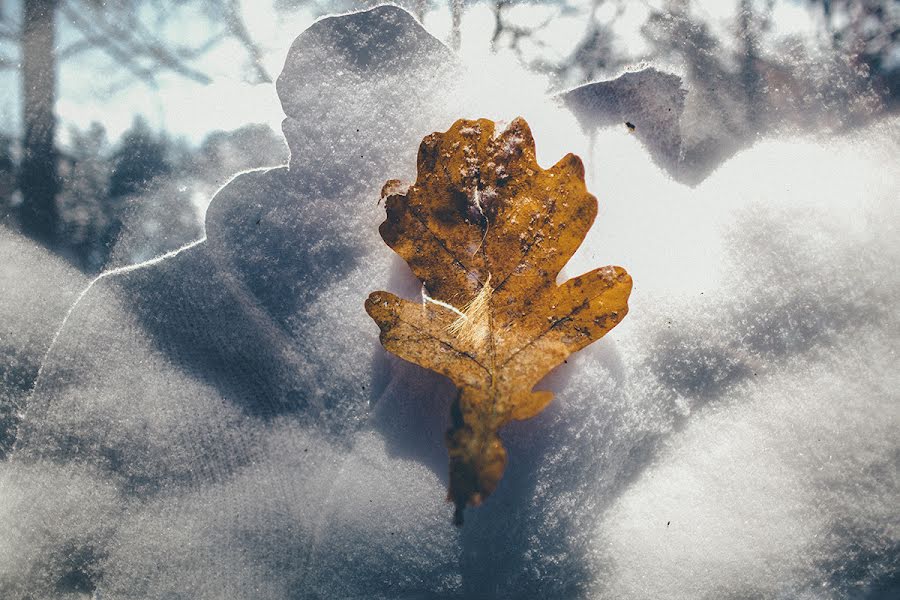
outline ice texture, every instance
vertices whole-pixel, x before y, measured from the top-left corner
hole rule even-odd
[[[596,132],[593,153],[573,114],[554,99],[516,98],[487,102],[508,84],[486,90],[402,9],[386,6],[319,21],[297,38],[278,81],[291,164],[237,175],[214,196],[207,213],[205,239],[145,264],[112,271],[94,281],[68,314],[41,368],[13,454],[0,465],[0,596],[55,598],[746,598],[875,598],[897,588],[900,539],[895,503],[900,495],[896,351],[898,275],[898,121],[884,121],[844,137],[767,139],[730,159],[694,189],[673,181],[619,123]],[[567,271],[570,276],[607,263],[624,265],[636,280],[629,317],[609,335],[572,358],[540,384],[557,394],[547,411],[502,431],[510,463],[497,491],[457,529],[451,525],[443,435],[454,390],[447,380],[386,355],[362,304],[369,291],[388,288],[415,299],[420,286],[378,237],[379,190],[386,179],[413,180],[420,138],[480,113],[507,121],[522,112],[533,127],[543,166],[573,149],[582,153],[601,214]],[[646,102],[633,94],[611,100],[620,112]]]

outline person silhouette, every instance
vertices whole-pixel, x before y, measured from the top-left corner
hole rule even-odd
[[[451,52],[398,7],[382,6],[366,11],[322,20],[297,36],[276,85],[286,116],[282,127],[292,155],[288,166],[239,174],[215,194],[206,215],[206,238],[184,249],[148,263],[111,272],[99,277],[73,308],[46,359],[17,443],[19,453],[54,451],[55,457],[67,457],[75,446],[109,446],[119,458],[108,466],[138,470],[131,477],[147,485],[158,476],[143,472],[129,457],[130,436],[116,423],[118,443],[100,433],[103,427],[84,430],[75,425],[93,411],[92,422],[103,423],[107,404],[117,404],[139,430],[144,417],[151,422],[159,415],[144,414],[148,405],[165,405],[170,390],[158,386],[159,377],[139,376],[143,354],[149,353],[196,381],[241,414],[268,418],[289,412],[329,432],[359,427],[384,375],[357,365],[369,365],[377,334],[361,307],[374,281],[385,281],[394,261],[376,232],[384,210],[377,205],[381,184],[390,177],[414,178],[416,148],[423,135],[448,126],[453,113],[442,98],[451,87],[455,63]],[[198,389],[177,391],[179,405],[197,400]],[[207,435],[193,431],[198,447],[205,447]],[[76,389],[93,389],[89,402]],[[140,392],[129,389],[130,380],[140,381]],[[81,386],[68,380],[73,369]]]
[[[365,297],[376,288],[419,293],[406,266],[386,246],[376,231],[385,214],[377,199],[386,179],[414,180],[418,143],[430,132],[446,130],[457,117],[468,117],[454,55],[400,8],[384,6],[319,21],[296,38],[276,87],[286,115],[282,128],[291,152],[289,165],[239,174],[216,193],[205,216],[206,238],[155,260],[103,274],[78,298],[44,359],[13,453],[13,461],[42,473],[79,472],[94,487],[114,491],[101,520],[114,523],[92,538],[97,523],[77,523],[74,537],[51,528],[28,542],[52,550],[58,565],[35,565],[36,572],[57,572],[79,590],[101,585],[112,594],[167,597],[173,580],[182,594],[210,598],[208,585],[223,586],[212,597],[328,597],[465,596],[487,581],[493,586],[510,572],[541,572],[527,568],[530,544],[550,544],[560,556],[568,548],[568,520],[551,530],[541,525],[541,507],[527,502],[497,503],[461,535],[450,524],[452,506],[442,503],[447,479],[443,435],[454,390],[443,378],[388,357],[378,342],[378,329],[363,309]],[[519,498],[535,494],[537,475],[511,464],[506,485]],[[511,435],[518,448],[540,457],[547,436],[520,429]],[[491,546],[502,559],[503,570],[482,558]],[[555,582],[584,570],[568,561]],[[200,550],[182,550],[182,530]],[[52,496],[42,499],[51,513],[62,511]],[[159,547],[139,545],[143,537],[158,541]],[[401,521],[404,511],[415,511],[416,519]]]
[[[126,522],[126,506],[162,503],[169,497],[196,507],[195,493],[239,480],[265,463],[269,472],[251,487],[249,504],[239,504],[230,520],[240,530],[255,504],[320,506],[304,523],[324,520],[329,492],[289,483],[297,468],[271,466],[299,452],[297,439],[320,440],[300,456],[333,487],[340,473],[340,461],[320,463],[333,445],[349,448],[370,418],[371,406],[386,384],[390,364],[377,339],[378,329],[362,308],[369,291],[387,282],[398,261],[377,235],[384,208],[378,205],[381,187],[388,178],[414,179],[417,145],[426,134],[449,127],[460,111],[453,93],[457,65],[452,53],[399,7],[381,6],[367,11],[323,19],[299,35],[289,51],[276,87],[286,116],[282,128],[291,152],[289,165],[238,174],[215,194],[205,217],[206,238],[146,263],[107,272],[92,282],[70,310],[44,360],[17,437],[12,459],[23,467],[48,474],[58,468],[85,473],[98,486],[115,489],[117,521]],[[91,589],[97,581],[80,582],[86,572],[115,590],[114,576],[104,574],[99,557],[109,555],[110,537],[76,542],[51,528],[44,539],[30,538],[30,543],[52,548],[61,565],[33,565],[35,572],[57,572],[77,589]],[[293,546],[298,566],[309,563],[309,541],[278,542]],[[426,482],[429,497],[440,498],[440,481]],[[223,497],[224,506],[247,497],[236,491]],[[134,537],[123,524],[121,532],[109,531],[130,543]],[[273,540],[286,526],[276,520],[271,529]],[[215,511],[195,515],[199,521],[218,518]],[[223,578],[230,567],[223,561],[215,567]]]

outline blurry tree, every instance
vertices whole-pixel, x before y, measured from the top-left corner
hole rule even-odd
[[[760,32],[768,23],[767,19],[759,17],[753,0],[739,0],[738,8],[736,37],[739,46],[738,53],[738,78],[745,96],[747,109],[746,116],[748,125],[753,128],[758,120],[761,96],[761,78],[759,70],[760,54]],[[769,0],[765,8],[770,11],[774,0]]]
[[[205,206],[215,191],[236,173],[250,169],[286,164],[289,156],[284,138],[265,125],[251,124],[230,132],[213,131],[197,149],[152,130],[143,118],[137,117],[116,145],[110,146],[102,126],[94,122],[86,131],[70,130],[70,143],[59,162],[61,185],[58,201],[60,238],[56,249],[84,272],[95,273],[107,267],[122,266],[148,259],[198,239],[202,235],[201,218]]]
[[[158,73],[168,71],[201,83],[211,83],[211,78],[195,66],[196,61],[225,39],[236,39],[247,51],[249,71],[255,81],[272,81],[262,62],[262,53],[252,39],[242,18],[238,0],[23,0],[23,15],[20,29],[23,123],[22,159],[19,171],[19,186],[23,197],[19,221],[24,232],[51,247],[56,245],[59,226],[57,199],[61,184],[58,167],[59,157],[56,150],[54,109],[59,62],[83,52],[102,52],[111,58],[126,77],[119,84],[139,81],[154,87]],[[209,32],[194,39],[175,38],[170,35],[174,24],[183,23],[186,18],[196,20],[200,14],[206,21],[191,30]],[[64,48],[57,48],[56,23],[57,18],[65,18],[79,34],[80,38]],[[15,36],[15,27],[0,32],[5,37]]]
[[[102,127],[95,124],[85,132],[72,132],[73,151],[60,164],[64,168],[63,185],[59,201],[62,238],[59,248],[70,260],[88,272],[140,262],[181,246],[200,237],[202,232],[193,198],[196,188],[191,151],[162,133],[154,132],[143,118],[137,117],[113,149],[108,147]]]
[[[493,0],[494,28],[491,41],[493,50],[510,49],[524,63],[534,70],[554,76],[558,87],[569,87],[616,75],[625,67],[635,62],[616,47],[616,36],[612,26],[615,20],[624,13],[628,5],[627,0]],[[574,47],[572,51],[561,56],[554,56],[554,45],[559,41],[545,36],[544,31],[560,17],[568,17],[579,23],[579,29],[573,32]],[[527,18],[527,11],[520,10],[527,5],[539,7],[547,13],[542,19]],[[531,49],[530,54],[524,51],[525,46]],[[515,18],[523,14],[527,19]],[[601,12],[606,13],[603,19],[599,16]]]
[[[520,43],[524,40],[533,40],[539,47],[544,45],[537,37],[536,34],[550,23],[559,13],[555,13],[537,25],[524,25],[509,17],[509,10],[517,4],[512,0],[495,0],[492,7],[494,18],[494,26],[491,41],[491,49],[495,52],[504,46],[512,50],[521,61],[525,62]],[[565,5],[564,1],[552,4]]]
[[[71,130],[71,166],[62,175],[62,186],[58,203],[60,215],[60,251],[85,271],[94,272],[101,270],[108,251],[104,244],[113,219],[108,201],[112,167],[108,156],[109,150],[104,127],[95,122],[85,131]]]
[[[0,134],[0,224],[6,224],[10,217],[10,212],[12,208],[13,194],[16,188],[15,175],[15,163],[12,151],[12,139],[6,135]]]
[[[118,267],[142,262],[183,246],[202,237],[203,230],[192,195],[197,191],[188,180],[176,173],[171,176],[158,179],[156,184],[139,193],[115,200],[115,244],[110,244],[105,268]]]
[[[32,237],[48,245],[54,245],[57,226],[56,198],[59,187],[55,142],[55,118],[53,111],[56,95],[55,18],[58,0],[25,0],[22,30],[22,88],[24,113],[23,118],[23,151],[19,174],[19,186],[23,199],[20,209],[20,221],[22,229]]]
[[[896,104],[900,95],[900,3],[895,0],[808,0],[810,4],[822,11],[826,30],[834,49],[852,56],[858,63],[868,69],[875,84],[888,100]]]
[[[112,171],[109,183],[109,196],[114,199],[146,191],[155,178],[170,173],[173,169],[167,158],[167,137],[155,135],[143,117],[136,116],[131,128],[124,133],[117,149],[112,156]]]
[[[134,204],[147,193],[157,187],[159,179],[172,173],[174,169],[169,157],[171,144],[166,136],[154,134],[144,119],[138,115],[134,120],[131,128],[123,134],[118,147],[110,158],[110,172],[108,194],[103,213],[107,221],[106,226],[99,237],[99,242],[105,250],[104,261],[120,234],[127,214],[135,211]],[[166,210],[182,210],[166,202]],[[189,203],[185,210],[191,211]]]
[[[589,21],[589,26],[573,53],[561,66],[563,70],[570,70],[577,69],[581,78],[587,81],[594,80],[607,71],[613,66],[613,54],[612,43],[614,38],[609,27],[596,19],[592,14]]]
[[[287,164],[289,157],[289,153],[284,137],[274,132],[270,127],[260,124],[250,124],[233,131],[219,131],[211,133],[193,155],[189,167],[194,176],[217,188],[237,173],[260,167],[269,167]],[[254,148],[252,153],[247,153],[246,148]]]

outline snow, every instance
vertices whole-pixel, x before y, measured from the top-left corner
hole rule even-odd
[[[19,419],[25,408],[26,400],[45,354],[62,319],[80,291],[86,284],[85,278],[63,261],[0,224],[0,319],[0,457],[4,457],[12,444]]]
[[[318,22],[296,39],[278,82],[291,164],[237,175],[215,195],[206,214],[206,239],[148,264],[107,274],[94,281],[68,315],[44,361],[14,453],[0,465],[0,595],[5,597],[200,598],[515,598],[876,597],[877,587],[896,586],[898,468],[897,292],[898,121],[884,121],[844,136],[774,136],[738,153],[693,187],[684,186],[657,165],[642,140],[614,120],[589,139],[573,114],[554,100],[519,92],[532,84],[500,80],[488,87],[398,8],[384,7]],[[520,113],[532,125],[542,166],[573,150],[585,158],[589,186],[602,206],[596,224],[566,270],[570,276],[607,263],[624,265],[636,280],[629,317],[607,337],[575,356],[540,384],[557,395],[546,412],[502,431],[510,463],[497,491],[457,529],[451,525],[443,435],[454,390],[447,380],[386,355],[362,302],[378,288],[418,299],[422,287],[378,237],[380,188],[387,179],[413,180],[418,141],[463,116],[510,120]],[[62,321],[65,312],[19,301],[9,305],[23,324]],[[25,263],[21,270],[50,278],[61,269],[50,264]]]
[[[889,125],[827,142],[767,140],[732,160],[696,191],[707,202],[725,203],[720,245],[707,248],[718,273],[697,286],[685,286],[667,303],[668,287],[636,289],[630,314],[655,312],[644,304],[657,304],[650,351],[630,349],[642,338],[627,330],[639,326],[638,319],[624,322],[618,334],[624,363],[647,369],[659,385],[674,415],[673,431],[663,437],[653,457],[599,520],[591,551],[598,568],[605,566],[607,578],[594,588],[599,598],[644,597],[696,598],[736,592],[765,597],[844,597],[864,591],[875,581],[893,581],[896,571],[897,424],[896,318],[889,299],[897,294],[897,181],[887,176],[899,151]],[[635,265],[634,280],[666,281]],[[658,207],[659,223],[669,222]]]

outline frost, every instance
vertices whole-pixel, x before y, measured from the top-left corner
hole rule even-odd
[[[131,598],[441,597],[660,598],[735,597],[874,597],[896,590],[898,469],[897,336],[898,258],[897,118],[836,135],[765,134],[707,165],[711,174],[686,188],[653,160],[642,120],[630,135],[619,121],[583,136],[569,110],[529,95],[491,94],[458,76],[451,54],[398,8],[385,7],[318,22],[295,42],[279,81],[291,165],[238,175],[215,196],[206,215],[206,240],[156,262],[98,278],[71,311],[43,363],[14,452],[0,465],[0,596]],[[555,401],[532,421],[512,423],[501,435],[512,459],[495,493],[458,531],[447,523],[453,510],[440,498],[447,485],[443,437],[454,390],[447,380],[386,356],[362,304],[370,289],[394,289],[407,298],[421,298],[421,287],[377,237],[379,189],[390,178],[413,181],[418,141],[463,116],[510,121],[521,113],[533,127],[545,167],[571,149],[585,157],[588,185],[601,204],[597,222],[566,271],[573,274],[620,260],[636,280],[629,317],[610,335],[553,372],[540,386],[555,392]],[[83,280],[5,229],[0,242],[16,260],[3,260],[2,321],[3,377],[21,360],[27,374],[5,389],[22,399]],[[679,122],[677,132],[698,122],[699,108]],[[687,105],[697,89],[686,77]]]

